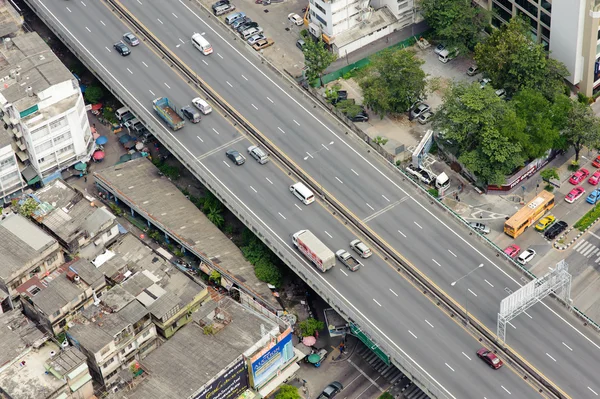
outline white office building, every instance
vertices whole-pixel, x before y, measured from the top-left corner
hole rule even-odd
[[[12,38],[5,38],[0,49],[0,193],[0,199],[7,200],[9,195],[17,191],[24,185],[29,185],[50,180],[54,176],[60,176],[61,171],[81,161],[88,162],[94,149],[94,142],[88,120],[82,94],[77,80],[55,55],[37,33],[25,33]],[[15,175],[15,167],[20,171],[21,176]]]

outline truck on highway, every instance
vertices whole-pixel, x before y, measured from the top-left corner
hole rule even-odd
[[[356,271],[363,265],[347,251],[343,249],[341,249],[336,252],[336,257],[351,271]]]
[[[293,244],[299,249],[301,253],[306,256],[322,273],[335,266],[335,254],[312,233],[308,230],[301,230],[292,235]]]
[[[176,111],[176,107],[170,102],[168,98],[164,97],[159,97],[153,101],[153,107],[162,119],[168,124],[171,129],[175,131],[180,129],[184,126],[185,122],[182,116]]]

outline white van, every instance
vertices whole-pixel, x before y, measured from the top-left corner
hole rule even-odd
[[[204,100],[199,97],[192,99],[192,103],[205,115],[206,115],[212,112],[212,107]]]
[[[130,112],[130,109],[127,107],[122,107],[115,111],[115,115],[119,121],[120,120],[121,120],[124,115],[129,112]]]
[[[442,63],[446,63],[455,58],[459,55],[459,51],[456,47],[454,49],[450,51],[446,49],[440,52],[438,58]]]
[[[204,55],[208,55],[212,53],[213,49],[209,42],[202,35],[198,33],[194,33],[191,38],[192,43],[195,48],[201,51]]]
[[[308,205],[313,202],[315,198],[313,194],[303,183],[299,182],[290,186],[290,191],[299,199],[306,205]]]

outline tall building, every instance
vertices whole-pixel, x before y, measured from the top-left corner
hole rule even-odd
[[[551,52],[551,56],[565,64],[569,72],[567,81],[578,88],[581,93],[591,97],[600,90],[600,0],[478,0],[477,3],[486,8],[490,9],[494,12],[493,23],[497,28],[514,16],[519,15],[529,22],[532,36],[538,42],[543,44]]]
[[[81,161],[88,161],[94,149],[94,142],[87,116],[82,94],[77,81],[37,33],[24,33],[11,38],[4,38],[0,51],[0,116],[2,123],[0,127],[0,199],[6,200],[9,195],[19,190],[26,184],[30,185],[51,180],[55,174]],[[19,170],[22,176],[17,175],[15,168]]]

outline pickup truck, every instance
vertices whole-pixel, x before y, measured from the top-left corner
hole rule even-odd
[[[362,264],[347,251],[343,249],[341,249],[336,252],[336,256],[349,270],[353,271],[353,272],[358,270],[362,265]]]

